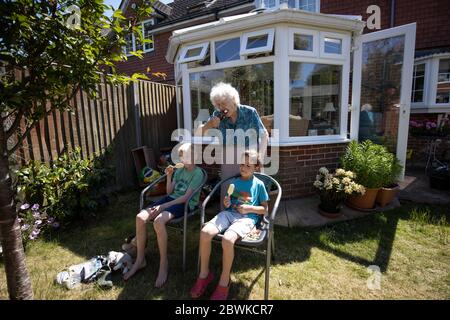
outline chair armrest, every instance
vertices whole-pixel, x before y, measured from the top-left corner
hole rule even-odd
[[[140,210],[142,210],[144,205],[144,199],[145,195],[149,190],[150,189],[155,185],[167,177],[167,174],[164,174],[159,178],[143,189],[140,195]]]

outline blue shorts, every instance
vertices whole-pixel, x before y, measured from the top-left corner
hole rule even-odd
[[[179,218],[183,216],[184,216],[184,208],[185,204],[183,203],[179,204],[176,204],[169,207],[164,210],[170,212],[175,218]],[[158,200],[150,206],[150,207],[163,204],[174,200],[175,199],[169,196],[166,196]]]

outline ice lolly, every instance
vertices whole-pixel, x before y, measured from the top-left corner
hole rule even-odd
[[[235,187],[235,185],[234,184],[230,184],[228,188],[227,193],[229,197],[233,194]]]

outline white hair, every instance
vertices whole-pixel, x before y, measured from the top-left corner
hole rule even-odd
[[[233,101],[237,105],[241,104],[240,103],[240,99],[238,91],[232,86],[230,84],[221,82],[213,86],[210,93],[210,99],[213,104],[215,100],[229,99]]]

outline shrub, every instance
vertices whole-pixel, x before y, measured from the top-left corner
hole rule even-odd
[[[25,247],[29,240],[35,240],[50,229],[59,227],[59,223],[52,217],[47,215],[37,203],[32,205],[25,203],[19,207],[18,217],[21,228],[22,240]]]
[[[36,161],[32,161],[26,166],[17,171],[17,184],[18,196],[22,199],[22,203],[35,203],[42,207],[46,213],[61,222],[69,222],[77,218],[83,218],[87,215],[93,215],[98,208],[107,203],[106,199],[106,190],[104,186],[114,177],[113,171],[111,166],[106,166],[105,161],[106,155],[93,159],[82,159],[80,151],[77,147],[74,151],[65,153],[50,165]]]
[[[401,171],[401,167],[394,154],[388,151],[386,147],[376,144],[369,140],[359,143],[353,140],[347,148],[346,153],[342,156],[341,161],[343,168],[356,174],[356,182],[367,188],[378,188],[391,185],[395,182],[398,176]]]

